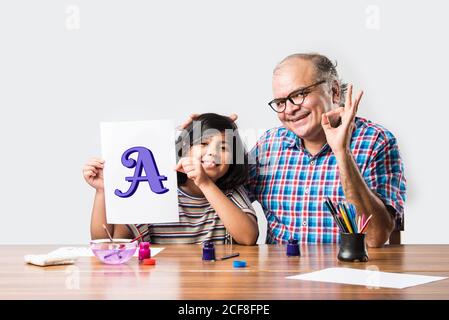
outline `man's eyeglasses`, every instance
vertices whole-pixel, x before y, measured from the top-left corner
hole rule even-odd
[[[274,99],[267,104],[276,112],[281,113],[285,111],[287,99],[290,102],[295,105],[300,106],[302,105],[307,95],[310,93],[312,88],[326,82],[326,80],[322,80],[303,88],[298,89],[292,92],[285,98],[280,98]]]

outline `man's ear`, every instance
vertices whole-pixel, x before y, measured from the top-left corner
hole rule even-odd
[[[333,104],[335,104],[339,106],[341,105],[341,87],[338,82],[334,80],[332,83],[331,94],[332,92],[332,100]]]

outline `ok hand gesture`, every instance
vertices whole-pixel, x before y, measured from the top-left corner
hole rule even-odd
[[[358,108],[359,103],[363,95],[363,91],[360,91],[354,101],[352,99],[352,93],[353,85],[349,85],[346,97],[345,106],[334,109],[326,113],[322,114],[321,124],[324,130],[326,136],[327,142],[335,154],[345,152],[349,150],[352,133],[355,127],[355,123],[354,121]],[[341,123],[336,127],[331,127],[330,118],[341,118]]]

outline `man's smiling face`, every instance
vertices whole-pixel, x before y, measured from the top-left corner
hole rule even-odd
[[[321,115],[332,109],[332,97],[327,87],[327,83],[323,83],[306,91],[306,98],[301,106],[294,105],[289,101],[286,102],[286,107],[284,112],[278,113],[278,117],[285,127],[293,132],[301,138],[308,140],[316,140],[323,136],[324,132],[321,126]],[[290,60],[284,61],[276,70],[273,75],[272,85],[274,98],[285,98],[291,93],[299,89],[312,85],[318,81],[315,68],[312,62],[307,60],[295,58]]]

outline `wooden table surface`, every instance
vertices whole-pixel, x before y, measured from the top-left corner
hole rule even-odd
[[[37,254],[49,252],[61,246],[13,245],[2,245],[0,249],[0,299],[449,299],[449,279],[403,289],[371,288],[360,286],[292,280],[285,277],[332,267],[346,267],[384,271],[449,277],[449,245],[411,245],[389,246],[378,249],[369,249],[370,262],[364,263],[343,263],[336,260],[338,248],[334,245],[310,245],[301,247],[301,257],[286,257],[285,247],[274,245],[262,245],[250,247],[240,246],[216,246],[217,257],[231,251],[241,253],[238,259],[247,261],[249,267],[242,269],[234,269],[231,264],[234,259],[212,262],[203,262],[201,258],[202,246],[192,245],[167,245],[163,251],[156,256],[157,266],[140,265],[134,256],[127,264],[114,266],[103,264],[94,257],[81,257],[75,265],[67,266],[40,267],[25,264],[22,257],[26,254]]]

